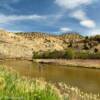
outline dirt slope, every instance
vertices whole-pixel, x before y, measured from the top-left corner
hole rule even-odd
[[[39,38],[37,37],[32,40],[29,39],[19,35],[17,35],[13,33],[8,32],[4,30],[0,30],[0,58],[4,59],[7,58],[15,58],[28,59],[32,59],[33,52],[39,51],[56,50],[62,50],[64,49],[63,42],[62,40],[57,39],[53,37],[43,38],[44,37]]]

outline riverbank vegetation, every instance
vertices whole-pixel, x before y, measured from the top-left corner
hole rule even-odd
[[[12,71],[12,68],[10,72],[8,71],[9,70],[0,66],[0,99],[3,100],[17,100],[15,99],[24,100],[60,100],[60,95],[58,94],[59,92],[60,91],[56,92],[58,90],[52,86],[50,85],[52,84],[47,84],[47,83],[41,80],[36,80],[30,79],[32,80],[25,78],[21,78],[18,74],[14,74],[17,72]]]
[[[99,94],[93,95],[95,94],[89,93],[91,94],[82,92],[77,88],[75,88],[71,86],[69,86],[63,83],[56,83],[52,84],[47,82],[42,79],[29,79],[25,77],[22,77],[12,69],[9,69],[5,67],[0,66],[0,99],[3,100],[13,100],[17,99],[22,100],[74,100],[72,99],[77,100],[99,100]]]
[[[33,59],[100,59],[100,52],[96,52],[82,51],[78,51],[74,49],[70,48],[65,51],[55,51],[57,50],[50,52],[51,51],[41,52],[34,52],[33,57]]]
[[[51,34],[53,33],[47,34],[49,33],[35,32],[21,32],[16,33],[8,32],[5,30],[0,30],[0,59],[21,59],[32,60],[32,55],[34,59],[35,58],[58,58],[75,59],[92,59],[96,59],[100,58],[100,35],[93,36],[87,37],[83,36],[78,33],[73,32],[71,33],[66,33],[57,35]],[[78,53],[78,58],[77,56]]]
[[[75,42],[72,40],[71,40],[67,43],[67,47],[63,50],[59,50],[59,51],[57,50],[55,50],[51,51],[53,50],[43,51],[37,52],[33,52],[33,59],[43,59],[41,58],[48,59],[60,59],[58,58],[65,59],[100,59],[100,36],[98,35],[99,36],[90,37],[86,37],[82,40],[79,42]]]

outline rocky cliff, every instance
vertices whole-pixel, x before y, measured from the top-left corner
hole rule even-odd
[[[69,47],[71,40],[74,45],[72,46],[78,49],[84,48],[83,47],[83,45],[84,37],[76,33],[72,33],[59,35],[52,35],[44,33],[34,32],[32,32],[28,33],[30,32],[14,33],[8,32],[4,30],[0,30],[0,59],[5,59],[5,58],[7,59],[12,58],[21,59],[25,59],[32,60],[33,53],[36,52],[55,51],[54,50],[60,51],[64,50]],[[98,49],[99,51],[100,49],[100,44],[96,46]],[[89,41],[91,42],[90,39]]]
[[[25,35],[21,34],[19,35],[17,34],[8,32],[4,30],[0,30],[0,57],[1,59],[10,58],[14,58],[18,59],[16,58],[25,59],[32,59],[33,52],[42,51],[46,51],[51,50],[49,51],[58,50],[63,50],[66,46],[63,42],[63,41],[53,36],[49,36],[39,35],[37,32],[34,36],[34,38],[32,35],[28,34],[28,35],[23,34]]]

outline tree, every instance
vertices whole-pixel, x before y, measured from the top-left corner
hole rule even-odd
[[[95,47],[94,52],[97,53],[98,51],[97,47],[96,49]]]
[[[71,49],[67,49],[65,53],[65,58],[70,59],[74,59],[75,57],[75,50],[70,48]]]
[[[73,45],[73,41],[70,41],[68,47],[71,47],[72,49]]]

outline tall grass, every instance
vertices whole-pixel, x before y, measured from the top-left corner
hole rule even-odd
[[[61,99],[58,93],[59,92],[55,92],[56,90],[49,84],[48,84],[45,82],[41,80],[42,81],[38,80],[34,80],[30,79],[32,80],[26,78],[22,78],[17,74],[13,71],[10,71],[10,72],[6,69],[2,67],[0,67],[0,100],[17,100],[15,99],[20,100],[59,100]]]
[[[81,92],[78,88],[75,88],[67,85],[63,83],[59,83],[53,84],[47,82],[43,80],[37,79],[27,79],[29,78],[18,76],[20,75],[15,72],[15,71],[11,69],[12,70],[8,70],[8,68],[2,67],[0,65],[0,100],[100,100],[99,93],[98,95],[94,95],[90,93],[91,94]]]

